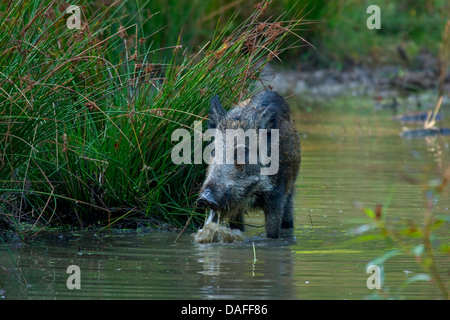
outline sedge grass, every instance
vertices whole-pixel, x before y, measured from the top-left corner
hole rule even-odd
[[[124,2],[116,2],[109,7],[91,8],[84,2],[78,2],[84,12],[81,30],[67,29],[64,2],[50,1],[20,0],[0,3],[0,162],[0,228],[16,230],[24,238],[31,237],[48,225],[87,227],[92,225],[109,226],[131,212],[147,216],[155,216],[175,226],[181,226],[187,221],[198,221],[202,216],[192,210],[205,167],[201,165],[174,165],[169,154],[174,144],[171,140],[171,133],[180,127],[190,128],[195,120],[206,120],[211,95],[219,94],[227,107],[252,94],[263,66],[285,48],[284,40],[301,20],[298,15],[284,23],[285,15],[272,22],[261,18],[268,2],[263,2],[247,20],[234,28],[234,18],[195,54],[184,48],[181,43],[163,48],[157,46],[138,24],[122,25]]]

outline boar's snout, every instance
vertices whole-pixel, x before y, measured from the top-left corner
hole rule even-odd
[[[214,198],[213,196],[213,192],[208,188],[206,188],[200,195],[196,202],[197,207],[200,208],[210,208],[212,209],[217,208],[218,204]]]

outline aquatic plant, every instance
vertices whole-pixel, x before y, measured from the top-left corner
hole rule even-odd
[[[173,146],[170,135],[174,129],[191,126],[195,120],[205,120],[211,95],[219,94],[227,106],[249,96],[258,80],[263,65],[297,43],[285,44],[286,37],[293,34],[297,25],[301,23],[301,12],[283,14],[272,22],[263,16],[270,1],[260,2],[246,21],[236,27],[233,16],[223,29],[217,30],[212,39],[194,53],[180,43],[162,48],[147,34],[143,34],[142,24],[152,24],[152,15],[143,20],[145,11],[138,9],[134,16],[127,16],[127,1],[119,1],[110,5],[76,2],[81,14],[75,17],[64,1],[21,0],[0,2],[0,228],[16,230],[24,238],[31,237],[47,226],[56,225],[86,227],[93,225],[109,226],[133,215],[159,218],[147,221],[163,221],[178,226],[201,217],[192,210],[204,167],[197,165],[174,165],[169,154]],[[68,19],[79,19],[79,28],[71,28]]]
[[[389,202],[377,205],[374,210],[363,206],[359,202],[355,205],[370,218],[371,222],[363,225],[353,231],[358,235],[357,241],[372,241],[384,239],[391,248],[367,263],[366,267],[375,266],[382,267],[390,259],[399,255],[407,255],[413,258],[422,269],[424,273],[419,273],[407,278],[398,293],[405,289],[409,285],[417,281],[426,281],[434,284],[439,290],[443,299],[450,299],[445,272],[439,269],[439,259],[450,256],[450,244],[446,230],[442,230],[443,234],[438,234],[440,230],[450,222],[450,215],[435,212],[436,204],[450,181],[450,166],[442,174],[440,179],[428,181],[423,183],[411,177],[404,175],[404,180],[411,184],[423,186],[425,198],[425,210],[421,224],[409,218],[405,224],[396,225],[387,219]],[[382,287],[374,293],[374,297],[392,297],[397,293],[386,291]],[[370,231],[375,231],[375,233],[366,234]]]

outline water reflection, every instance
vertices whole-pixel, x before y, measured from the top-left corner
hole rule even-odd
[[[197,261],[202,268],[198,272],[205,276],[205,285],[199,290],[209,299],[221,298],[256,299],[260,298],[283,299],[293,298],[293,277],[294,273],[293,260],[293,254],[288,245],[294,243],[294,237],[277,241],[258,237],[252,237],[247,239],[242,243],[234,245],[213,244],[195,245]]]

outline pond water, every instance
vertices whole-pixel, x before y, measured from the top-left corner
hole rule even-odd
[[[296,120],[302,135],[303,158],[300,177],[297,182],[295,229],[278,240],[264,239],[262,225],[264,216],[253,212],[245,221],[254,227],[247,227],[246,240],[236,244],[195,244],[191,236],[172,234],[135,232],[103,234],[100,238],[91,232],[61,233],[38,237],[25,243],[7,242],[7,248],[0,244],[0,298],[5,299],[363,299],[374,297],[374,291],[367,288],[366,264],[391,248],[384,240],[360,242],[351,231],[370,221],[355,205],[355,200],[370,208],[382,203],[392,224],[401,224],[410,219],[420,222],[425,211],[422,186],[409,184],[403,177],[408,176],[423,181],[439,178],[449,160],[449,137],[406,139],[399,136],[402,125],[392,121],[390,111],[367,108],[354,108],[345,112],[328,109],[317,112],[296,113]],[[403,287],[407,278],[424,272],[414,259],[406,255],[398,255],[384,263],[384,281],[378,298],[437,299],[442,296],[436,286],[428,281],[419,281]],[[69,290],[66,283],[69,276],[67,269],[71,264],[80,267],[80,289]],[[436,256],[438,268],[445,280],[449,278],[450,258],[443,256]],[[434,208],[437,213],[448,214],[450,199],[447,189]],[[449,230],[447,225],[440,229],[440,241],[449,241]]]

